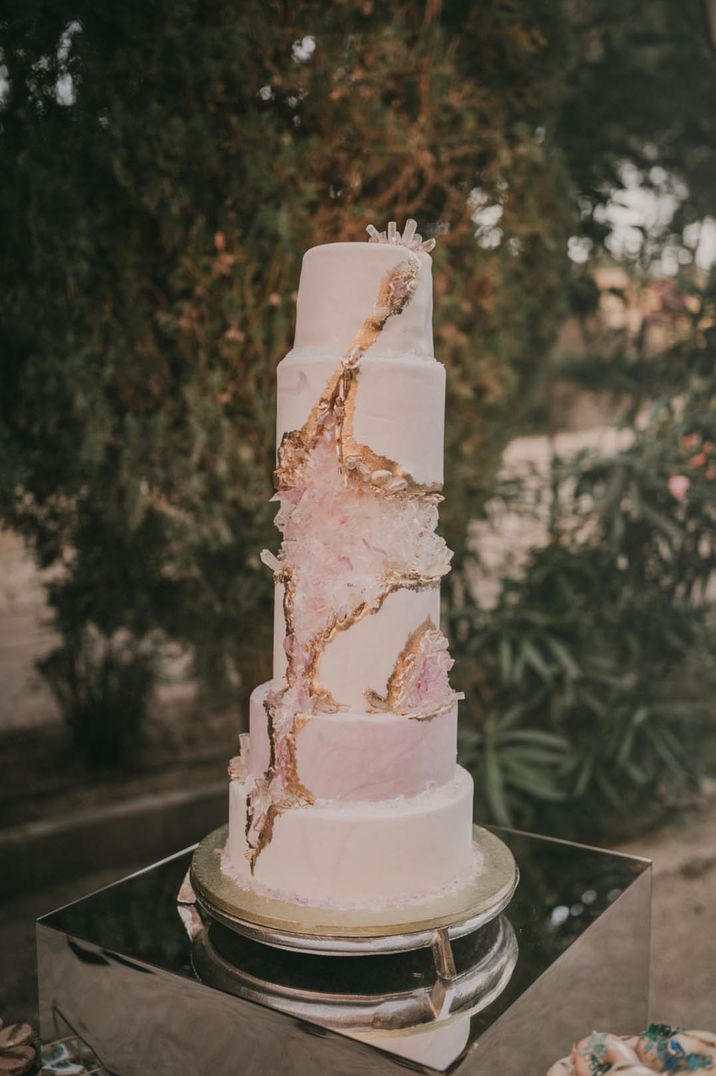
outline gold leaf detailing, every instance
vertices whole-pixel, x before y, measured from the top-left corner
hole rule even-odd
[[[281,801],[270,802],[262,812],[256,830],[256,837],[252,844],[251,833],[255,818],[260,809],[258,800],[250,795],[247,799],[246,818],[246,839],[249,846],[248,856],[252,875],[260,852],[271,842],[275,819],[285,807]]]
[[[364,694],[370,711],[399,713],[420,720],[429,720],[449,710],[461,696],[450,688],[447,675],[453,663],[449,656],[447,639],[429,616],[410,636],[397,658],[387,682],[385,695],[369,689]]]
[[[390,595],[401,589],[417,591],[434,588],[440,586],[440,578],[428,578],[409,574],[390,578],[376,600],[372,603],[364,602],[359,605],[349,614],[340,620],[336,619],[316,640],[316,647],[311,660],[311,693],[318,695],[329,694],[318,682],[319,665],[326,647],[339,633],[346,630],[356,624],[367,616],[378,612]]]
[[[342,428],[341,464],[348,474],[364,483],[369,483],[378,491],[387,495],[402,495],[434,498],[436,503],[442,499],[440,492],[441,488],[440,484],[420,484],[397,462],[376,453],[367,446],[356,441],[353,430],[358,380],[357,371],[347,390]]]
[[[401,490],[386,489],[382,476],[375,484],[377,489],[387,493],[409,491],[414,494],[436,493],[440,487],[420,485],[395,462],[374,453],[366,446],[358,444],[353,437],[353,418],[360,361],[365,353],[376,341],[389,318],[400,314],[413,296],[421,264],[415,254],[409,253],[407,259],[387,272],[382,279],[372,312],[364,321],[336,371],[331,377],[301,430],[285,432],[278,450],[278,464],[275,474],[276,490],[285,490],[297,485],[303,468],[329,421],[334,423],[339,464],[345,477],[370,481],[374,472],[387,472],[389,479],[400,479]]]
[[[306,802],[315,802],[315,797],[300,780],[298,773],[296,737],[310,720],[310,716],[296,714],[293,718],[290,730],[286,735],[287,761],[285,779],[286,787],[292,795]]]

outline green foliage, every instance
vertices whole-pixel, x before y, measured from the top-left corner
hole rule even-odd
[[[580,194],[581,232],[595,242],[595,254],[600,251],[609,230],[602,212],[614,189],[619,189],[625,164],[638,171],[643,185],[656,191],[682,190],[670,228],[680,240],[683,225],[713,213],[713,192],[716,185],[716,114],[699,103],[713,98],[716,87],[716,57],[707,24],[706,4],[698,0],[687,0],[678,4],[657,0],[646,5],[637,0],[570,0],[573,56],[578,60],[570,66],[569,87],[560,115],[556,139],[564,149],[569,171]]]
[[[139,643],[123,632],[110,639],[100,636],[97,631],[87,627],[78,638],[67,637],[63,646],[58,647],[38,664],[63,711],[67,716],[78,743],[88,763],[95,766],[125,764],[131,761],[136,739],[147,710],[148,699],[156,677],[156,652],[147,639]]]
[[[474,721],[463,728],[463,757],[474,770],[484,815],[588,839],[641,828],[696,790],[700,774],[713,766],[713,650],[716,628],[713,605],[716,408],[716,278],[687,267],[673,280],[653,280],[662,250],[670,246],[682,265],[692,266],[697,238],[686,240],[684,226],[712,212],[716,149],[712,118],[695,103],[705,93],[713,95],[716,67],[700,4],[615,5],[605,2],[569,5],[574,17],[572,45],[581,61],[572,67],[556,134],[580,199],[580,232],[590,240],[592,260],[572,273],[568,301],[581,330],[586,353],[561,357],[544,367],[531,410],[553,428],[559,417],[553,401],[556,387],[565,381],[611,396],[620,411],[629,446],[611,459],[587,453],[568,464],[558,461],[540,489],[542,521],[549,520],[549,542],[531,553],[519,579],[505,578],[496,609],[480,608],[469,593],[470,564],[466,563],[453,620],[459,676]],[[637,331],[609,328],[598,315],[599,292],[592,273],[609,243],[606,206],[629,164],[643,187],[672,194],[676,208],[672,220],[648,234],[626,262],[628,289],[610,289],[612,297],[645,314]],[[497,494],[512,511],[528,508],[535,495],[535,478],[525,486],[513,482]]]
[[[559,319],[566,236],[573,211],[561,153],[551,136],[564,79],[561,45],[569,27],[561,4],[555,5],[546,37],[528,0],[445,10],[394,1],[387,5],[246,2],[215,8],[190,0],[117,6],[48,0],[16,7],[1,23],[9,89],[0,107],[4,176],[0,204],[5,225],[0,284],[0,448],[3,454],[0,513],[29,542],[42,566],[58,569],[50,596],[63,643],[46,669],[75,729],[86,738],[93,712],[104,736],[117,729],[108,757],[120,757],[136,727],[114,721],[115,701],[100,701],[107,664],[85,640],[131,638],[138,655],[170,638],[188,648],[204,681],[215,689],[238,681],[241,710],[248,690],[269,675],[272,585],[257,551],[277,541],[271,518],[275,365],[290,344],[301,253],[316,242],[365,238],[365,223],[417,216],[425,233],[438,232],[436,351],[449,367],[450,476],[444,528],[460,554],[468,502],[484,496],[539,354],[549,347]],[[127,669],[127,706],[142,711],[149,690],[145,658],[112,664],[112,699],[121,695],[121,669]],[[499,250],[475,242],[474,190],[484,205],[500,204],[502,214]],[[300,44],[312,34],[313,52]]]
[[[505,580],[495,610],[481,609],[470,596],[455,616],[454,631],[462,681],[474,721],[464,729],[463,756],[476,772],[478,792],[487,813],[500,822],[512,821],[591,838],[605,832],[625,832],[644,824],[693,791],[706,762],[705,731],[713,718],[712,653],[716,635],[708,586],[716,568],[716,344],[709,329],[716,311],[716,279],[698,293],[696,334],[690,340],[689,365],[680,371],[680,396],[666,395],[653,402],[647,423],[632,429],[631,445],[605,459],[586,452],[569,463],[558,461],[543,490],[551,529],[548,544],[531,552],[521,578]],[[675,355],[685,353],[680,335],[659,357],[660,370],[675,369]]]
[[[79,737],[95,755],[118,759],[131,751],[162,647],[170,639],[190,650],[202,681],[216,691],[238,682],[241,712],[249,689],[269,675],[272,586],[257,551],[277,541],[271,518],[275,365],[290,345],[301,252],[316,242],[363,239],[365,223],[417,216],[424,234],[437,233],[435,351],[448,368],[447,484],[442,527],[463,566],[466,525],[491,491],[502,448],[533,405],[532,396],[571,294],[587,312],[594,296],[587,281],[569,283],[566,240],[578,226],[600,247],[606,232],[599,213],[627,161],[657,187],[671,173],[690,185],[676,224],[702,213],[714,184],[713,117],[702,101],[713,98],[715,73],[705,40],[700,0],[679,5],[537,0],[351,3],[245,1],[219,7],[183,0],[104,6],[82,0],[37,0],[7,7],[0,20],[8,86],[0,102],[4,247],[0,270],[0,518],[23,534],[42,567],[54,569],[50,598],[63,643],[43,668]],[[560,536],[490,619],[471,607],[458,611],[467,679],[476,683],[493,806],[504,818],[515,794],[522,804],[569,795],[570,753],[575,734],[539,694],[550,683],[571,699],[581,682],[589,640],[559,598],[556,575],[583,584],[595,600],[608,592],[628,618],[627,594],[592,587],[611,554]],[[611,519],[617,545],[650,535],[650,552],[665,543],[679,505],[659,502],[633,460],[623,477],[668,524],[664,530],[644,517],[642,530]],[[527,599],[558,623],[548,636],[529,619],[508,620]],[[597,469],[579,478],[587,500],[612,479]],[[626,393],[655,368],[640,361],[626,373]],[[498,659],[503,622],[511,658],[503,685]],[[604,609],[596,627],[608,641],[616,613]],[[683,583],[686,557],[660,564]],[[605,731],[584,701],[580,722]]]

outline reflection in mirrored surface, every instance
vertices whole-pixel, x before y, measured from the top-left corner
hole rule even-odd
[[[506,987],[518,957],[514,931],[504,916],[453,943],[455,974],[448,981],[438,976],[428,948],[399,954],[356,957],[330,957],[273,949],[250,940],[214,922],[194,935],[192,947],[194,968],[201,981],[243,998],[265,1004],[290,1015],[304,1018],[407,1057],[446,1065],[461,1053],[469,1035],[470,1015],[488,1006]]]
[[[440,1071],[446,1070],[464,1051],[470,1037],[470,1016],[456,1018],[433,1028],[424,1028],[408,1033],[382,1032],[352,1032],[343,1030],[343,1034],[378,1048]]]
[[[113,1030],[119,1005],[132,1020],[147,1024],[141,1039],[157,1073],[168,1071],[151,1036],[173,1040],[177,1057],[190,1058],[192,1048],[177,1017],[186,996],[196,1040],[197,1013],[201,1012],[206,1050],[224,1044],[224,1054],[211,1057],[217,1074],[223,1073],[221,1055],[233,1057],[227,1073],[276,1071],[291,1074],[364,1071],[367,1055],[374,1073],[405,1071],[405,1061],[390,1061],[389,1043],[371,1040],[371,1046],[319,1029],[314,1016],[298,1020],[270,1005],[238,999],[199,983],[192,964],[192,944],[176,911],[176,895],[190,861],[188,851],[43,918],[38,933],[42,1023],[51,1025],[53,1007],[69,1019],[99,1051],[114,1052],[122,1076],[149,1070],[134,1068]],[[646,861],[502,830],[521,870],[521,883],[507,913],[520,950],[514,972],[502,993],[471,1018],[469,1032],[450,1071],[479,1073],[498,1063],[505,1073],[539,1072],[564,1051],[563,1047],[598,1023],[618,1031],[645,1025],[647,1017],[649,873]],[[441,1071],[465,1030],[464,1023],[459,1033],[454,1027],[443,1045],[429,1049],[425,1060],[409,1062],[418,1072]],[[273,951],[270,972],[286,985],[295,980],[294,955]],[[246,971],[266,977],[268,956],[243,950]],[[349,959],[344,971],[336,964],[324,984],[351,988]],[[395,958],[387,957],[377,976],[386,992],[395,981]],[[426,986],[428,970],[421,971],[420,959],[432,963],[429,952],[412,954],[416,987]],[[136,984],[152,972],[151,1004]],[[112,1019],[103,1014],[108,994],[112,993]],[[290,1055],[276,1041],[291,1042]],[[535,1045],[535,1027],[539,1027],[539,1050]],[[177,1041],[167,1035],[167,1020]]]

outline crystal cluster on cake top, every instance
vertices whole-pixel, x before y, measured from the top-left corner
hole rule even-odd
[[[423,240],[422,236],[417,232],[417,222],[412,218],[407,220],[402,235],[398,229],[395,221],[388,222],[387,231],[379,231],[371,224],[366,227],[369,237],[369,242],[404,246],[409,249],[429,253],[435,248],[436,242],[434,238]]]

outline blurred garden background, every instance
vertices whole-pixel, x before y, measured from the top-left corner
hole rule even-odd
[[[440,524],[456,556],[443,612],[456,660],[452,682],[463,691],[461,754],[475,776],[479,819],[591,842],[667,842],[675,872],[716,897],[716,853],[701,836],[714,824],[716,643],[716,4],[711,0],[487,0],[216,4],[188,0],[103,6],[80,0],[10,1],[0,15],[0,123],[3,256],[0,260],[0,760],[0,848],[7,896],[19,923],[31,888],[139,862],[198,838],[224,815],[225,763],[247,718],[248,693],[270,675],[272,579],[257,553],[277,545],[271,494],[276,363],[290,347],[300,258],[314,243],[365,239],[365,224],[416,217],[423,235],[435,235],[435,352],[447,368],[446,489]],[[677,919],[701,915],[682,886]],[[694,998],[707,989],[692,968]]]

